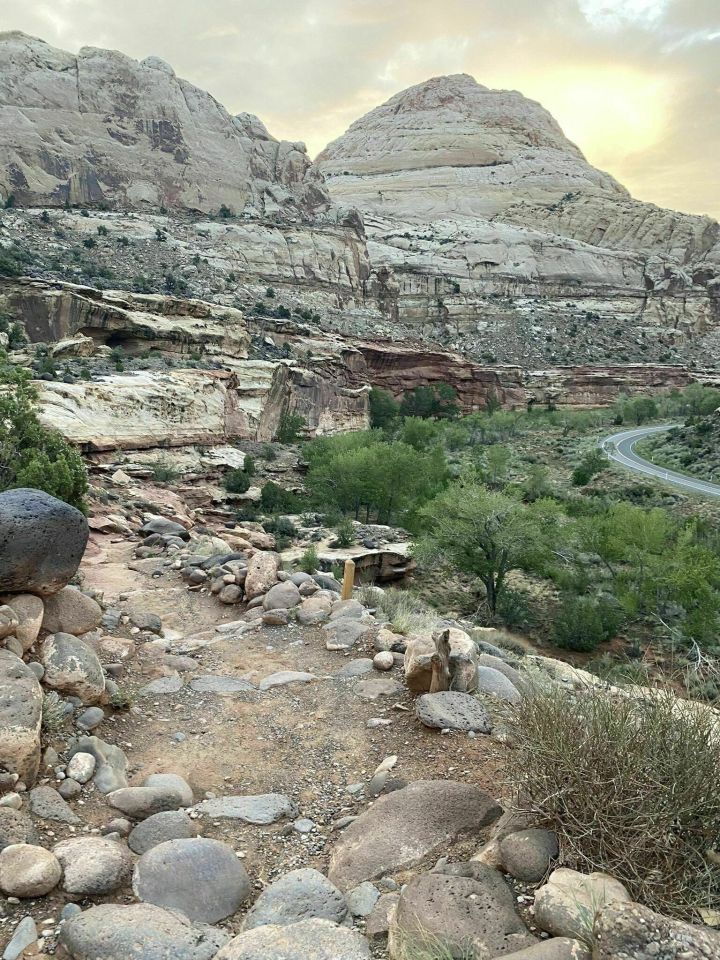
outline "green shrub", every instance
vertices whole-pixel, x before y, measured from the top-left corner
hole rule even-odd
[[[370,392],[369,397],[369,413],[371,426],[375,428],[386,428],[398,416],[399,410],[399,405],[390,392],[385,390],[373,387]]]
[[[353,523],[349,518],[345,518],[335,527],[336,539],[339,546],[344,548],[350,546],[355,540],[355,533]]]
[[[315,546],[311,545],[302,554],[298,561],[298,569],[306,573],[313,574],[318,570],[319,560],[319,556]]]
[[[178,470],[170,464],[165,461],[156,461],[150,465],[152,480],[157,483],[168,483],[176,481],[180,475]]]
[[[294,443],[299,437],[301,432],[307,424],[305,420],[300,414],[284,411],[281,416],[277,434],[277,440],[281,443]]]
[[[497,615],[505,625],[511,628],[519,628],[528,629],[534,625],[536,619],[526,595],[520,591],[507,587],[499,596],[497,604]]]
[[[247,476],[251,477],[255,476],[256,472],[256,466],[255,461],[252,456],[246,454],[244,466],[244,470]]]
[[[269,443],[262,444],[259,457],[267,462],[271,462],[277,459],[277,453],[273,445]]]
[[[657,691],[641,698],[613,695],[604,688],[589,688],[575,696],[554,687],[540,690],[511,708],[509,720],[513,745],[513,760],[508,769],[509,783],[519,801],[559,835],[563,864],[582,872],[603,871],[624,882],[633,898],[660,912],[691,920],[699,908],[720,909],[720,868],[706,857],[709,849],[716,849],[720,835],[720,746],[715,713],[678,700],[671,691]]]
[[[57,431],[46,428],[40,423],[34,408],[36,395],[29,381],[29,373],[7,363],[6,355],[0,351],[0,469],[0,490],[21,487],[30,487],[42,490],[81,509],[87,488],[87,474],[81,455]]]
[[[559,647],[580,652],[588,652],[594,650],[598,645],[614,636],[621,622],[621,618],[616,608],[611,604],[594,599],[588,596],[570,596],[564,600],[554,624],[553,642]]]
[[[225,475],[223,482],[226,489],[229,493],[238,494],[244,493],[251,487],[251,480],[246,471],[240,468],[235,468],[228,471]]]
[[[598,449],[587,452],[579,464],[574,468],[571,478],[573,485],[578,486],[584,486],[588,484],[593,477],[605,470],[610,463],[604,453]]]
[[[261,489],[261,505],[264,510],[269,513],[281,512],[284,513],[291,513],[298,512],[300,505],[300,499],[297,494],[285,489],[272,481],[268,481]]]
[[[263,525],[266,531],[280,537],[289,538],[293,537],[298,534],[297,528],[293,522],[289,517],[281,516],[276,518],[272,518],[266,521]]]

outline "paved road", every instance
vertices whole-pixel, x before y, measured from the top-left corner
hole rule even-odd
[[[720,485],[700,480],[653,464],[637,455],[634,451],[635,445],[644,438],[670,429],[678,424],[665,424],[660,426],[644,427],[615,434],[605,439],[600,445],[603,450],[610,459],[633,471],[641,473],[694,492],[713,497],[720,497]]]

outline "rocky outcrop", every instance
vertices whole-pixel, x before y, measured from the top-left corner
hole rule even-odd
[[[680,214],[634,200],[612,177],[592,167],[545,109],[516,92],[489,90],[467,75],[434,78],[400,93],[359,120],[317,158],[335,200],[355,205],[364,213],[374,274],[367,289],[387,316],[443,338],[445,342],[491,352],[520,331],[531,340],[534,331],[547,327],[550,334],[591,314],[593,325],[629,322],[628,340],[644,330],[650,337],[693,338],[720,324],[720,226],[708,218]]]
[[[254,214],[287,213],[299,218],[328,212],[331,205],[318,173],[309,160],[304,144],[275,140],[257,118],[247,113],[232,117],[212,96],[176,76],[171,66],[155,56],[139,62],[117,51],[85,47],[75,56],[19,32],[0,34],[0,192],[22,204],[50,206],[104,204],[132,209],[164,207],[216,212],[223,204],[233,212]]]

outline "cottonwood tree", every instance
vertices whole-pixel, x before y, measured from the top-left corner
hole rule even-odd
[[[442,492],[419,512],[426,529],[418,545],[418,553],[425,561],[446,569],[476,577],[484,584],[489,611],[494,615],[506,584],[508,574],[513,570],[542,571],[546,569],[561,535],[560,523],[561,511],[554,501],[541,499],[529,505],[505,494],[489,490],[479,479],[476,473],[468,473]]]

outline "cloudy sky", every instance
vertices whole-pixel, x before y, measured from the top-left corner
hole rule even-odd
[[[544,104],[594,164],[611,172],[640,198],[678,209],[720,217],[720,0],[203,0],[1,0],[0,29],[20,29],[74,52],[85,45],[117,48],[139,59],[154,53],[172,63],[177,73],[211,92],[233,112],[248,111],[258,114],[276,136],[305,141],[313,156],[360,115],[403,88],[439,74],[468,72],[486,86],[516,89]]]

